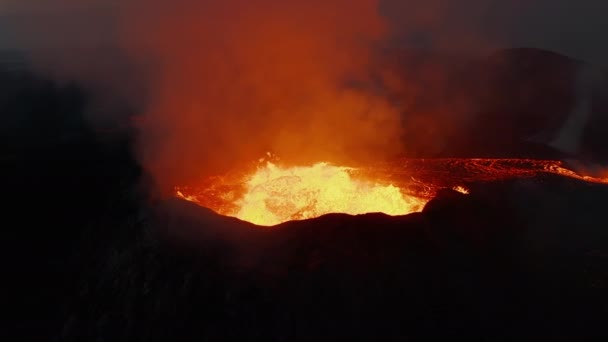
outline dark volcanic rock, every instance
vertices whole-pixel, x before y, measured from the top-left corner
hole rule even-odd
[[[605,161],[604,149],[595,142],[608,131],[608,107],[606,103],[608,87],[608,73],[604,70],[574,59],[549,51],[530,48],[500,50],[472,68],[471,96],[475,97],[477,114],[469,131],[473,139],[469,145],[478,146],[500,153],[513,153],[517,156],[530,156],[540,158],[553,158],[566,155]]]
[[[433,53],[419,54],[414,51],[395,55],[387,68],[391,71],[385,81],[388,93],[395,103],[402,106],[405,146],[411,155],[417,157],[508,157],[554,159],[573,157],[608,163],[608,157],[602,141],[608,130],[608,72],[585,62],[549,51],[531,48],[502,49],[480,59],[467,59]]]
[[[485,337],[489,339],[512,336],[531,337],[540,334],[556,337],[604,335],[602,319],[607,312],[606,275],[602,270],[608,238],[602,223],[605,218],[599,203],[608,193],[606,187],[551,177],[531,187],[519,182],[483,185],[486,190],[466,196],[447,190],[430,202],[422,213],[399,217],[374,214],[355,216],[333,214],[311,220],[286,223],[272,228],[262,228],[235,219],[222,217],[188,202],[176,200],[160,203],[151,213],[147,226],[139,228],[155,233],[121,246],[110,246],[98,269],[85,280],[87,290],[75,303],[64,336],[70,340],[131,338],[149,340],[258,336],[273,340],[301,340],[329,336],[379,336],[400,338],[454,335]],[[575,195],[572,202],[563,199]]]

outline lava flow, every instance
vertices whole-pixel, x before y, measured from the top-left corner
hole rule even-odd
[[[176,195],[227,216],[232,216],[258,225],[269,226],[288,221],[314,218],[330,213],[358,214],[380,212],[390,215],[403,215],[421,210],[439,189],[450,188],[463,194],[469,194],[468,184],[518,178],[529,178],[552,174],[576,179],[588,182],[608,184],[608,178],[585,176],[567,168],[559,161],[523,159],[404,159],[395,162],[377,165],[373,167],[353,168],[320,163],[310,166],[283,167],[269,161],[263,161],[262,165],[249,172],[209,178],[196,186],[176,187]]]

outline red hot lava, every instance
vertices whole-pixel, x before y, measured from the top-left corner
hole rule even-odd
[[[449,188],[467,195],[470,190],[462,184],[494,181],[517,178],[531,178],[546,174],[553,174],[589,182],[608,184],[608,177],[600,178],[582,175],[565,167],[561,161],[524,159],[404,159],[396,162],[356,168],[320,163],[309,166],[284,167],[263,159],[257,168],[218,177],[210,177],[193,186],[181,186],[176,188],[176,195],[227,216],[231,216],[260,225],[269,226],[288,221],[312,218],[331,213],[362,214],[372,212],[381,212],[391,215],[402,215],[419,211],[441,188]]]

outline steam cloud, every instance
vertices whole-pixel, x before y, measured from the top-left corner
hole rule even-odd
[[[107,42],[116,43],[132,65],[145,70],[145,82],[149,92],[139,117],[138,153],[143,164],[163,186],[173,186],[205,174],[212,174],[255,159],[270,150],[291,163],[309,163],[323,160],[341,163],[356,162],[397,155],[415,143],[442,144],[441,136],[456,126],[456,108],[438,107],[428,111],[418,105],[424,94],[437,97],[445,88],[444,71],[431,64],[419,65],[412,79],[418,78],[418,83],[406,81],[392,69],[384,72],[381,83],[405,101],[405,110],[412,112],[403,130],[401,113],[378,88],[378,47],[387,43],[392,28],[380,13],[378,0],[268,0],[166,1],[154,0],[102,1],[86,1],[103,9],[95,13],[109,13],[105,31],[81,18],[54,34],[63,38],[69,31],[79,37],[72,45],[85,45],[87,33],[93,32]],[[409,7],[400,9],[401,30],[436,37],[427,44],[448,49],[458,46],[467,49],[488,44],[465,27],[456,33],[443,25],[451,10],[446,1],[432,0],[423,5],[407,1]],[[136,91],[126,86],[136,74],[126,76],[108,66],[104,69],[61,51],[58,47],[56,55],[43,60],[54,72],[103,84],[107,88],[121,89],[122,96],[137,97]],[[46,10],[59,12],[58,8],[69,8],[82,2],[74,0],[62,0]]]
[[[145,164],[163,179],[194,176],[208,170],[217,170],[232,166],[237,162],[253,160],[267,151],[272,151],[284,159],[296,162],[312,162],[321,160],[342,161],[367,157],[380,153],[395,153],[399,145],[399,116],[386,100],[357,85],[367,83],[370,77],[371,45],[383,37],[384,26],[374,0],[290,1],[263,0],[259,1],[232,0],[212,2],[183,1],[177,6],[153,6],[132,21],[126,17],[127,47],[135,59],[154,57],[160,66],[152,101],[143,120],[141,147]]]

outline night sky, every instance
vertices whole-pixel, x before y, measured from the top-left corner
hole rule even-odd
[[[390,20],[394,33],[403,33],[406,21],[416,13],[411,9],[427,3],[440,3],[436,6],[442,13],[436,19],[442,23],[436,27],[431,34],[440,37],[456,29],[462,31],[464,27],[475,34],[483,33],[486,39],[499,46],[525,46],[549,49],[602,66],[608,66],[608,47],[604,36],[608,29],[608,22],[602,20],[604,13],[608,13],[608,3],[604,0],[544,0],[522,1],[498,0],[440,0],[424,1],[381,0],[382,11]],[[89,0],[85,1],[63,0],[50,2],[39,0],[4,0],[0,6],[0,48],[29,47],[56,47],[66,44],[104,44],[113,42],[112,13],[119,7],[107,1]],[[406,42],[420,44],[420,39],[401,39]]]

